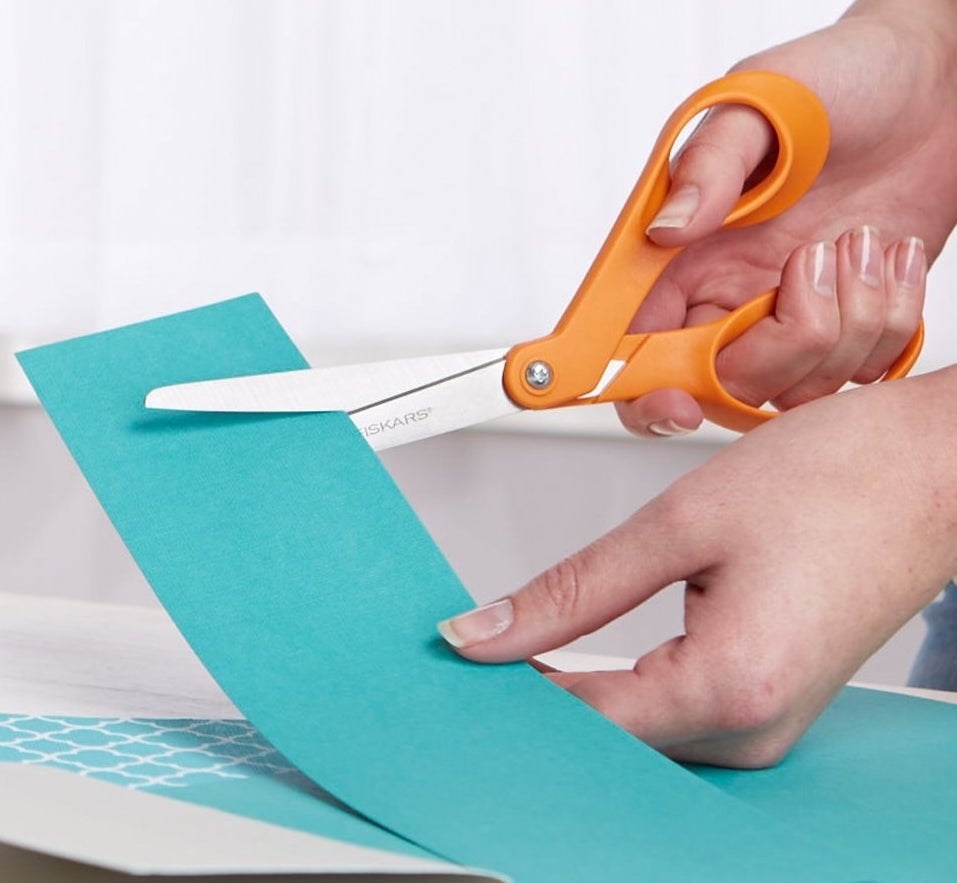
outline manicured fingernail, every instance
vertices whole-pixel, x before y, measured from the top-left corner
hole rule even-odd
[[[461,615],[440,622],[437,627],[440,634],[452,647],[461,648],[485,641],[502,633],[512,624],[514,616],[512,601],[507,598],[480,607]]]
[[[926,273],[926,257],[923,241],[916,237],[910,237],[897,246],[895,258],[895,278],[900,285],[908,287],[917,287],[923,283]]]
[[[655,217],[648,226],[648,230],[663,228],[679,229],[687,226],[698,208],[700,200],[700,195],[698,187],[691,185],[685,185],[668,197]]]
[[[868,226],[864,226],[851,233],[849,241],[849,250],[851,259],[858,277],[866,284],[873,287],[879,286],[882,278],[883,256],[879,241],[879,236],[875,228]]]
[[[817,242],[810,251],[808,259],[808,269],[814,290],[823,296],[834,296],[836,289],[836,249],[832,242]]]
[[[656,435],[664,437],[672,437],[689,434],[692,430],[681,426],[672,419],[660,421],[648,425],[648,430]]]

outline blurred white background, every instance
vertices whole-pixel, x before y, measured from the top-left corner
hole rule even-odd
[[[473,0],[466,2],[328,0],[324,2],[0,0],[0,507],[0,589],[152,603],[143,585],[30,397],[11,355],[15,348],[150,317],[258,289],[314,362],[504,344],[550,330],[620,208],[665,117],[689,92],[750,53],[825,25],[843,12],[843,0],[636,3],[632,0]],[[499,595],[612,525],[724,442],[719,434],[688,442],[650,444],[624,439],[606,413],[577,422],[533,421],[524,435],[489,428],[391,453],[386,461],[468,585],[479,599]],[[632,656],[680,629],[680,595],[673,591],[583,645]],[[923,369],[947,363],[955,323],[947,292],[957,278],[957,265],[946,254],[933,274]],[[902,681],[921,627],[915,622],[868,669],[875,680]]]

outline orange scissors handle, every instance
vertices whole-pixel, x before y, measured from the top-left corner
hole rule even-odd
[[[759,297],[725,317],[707,325],[645,334],[627,334],[630,322],[662,272],[682,249],[657,246],[644,233],[663,203],[670,187],[669,160],[678,136],[694,117],[716,104],[748,105],[763,114],[777,135],[778,154],[773,170],[758,184],[743,194],[726,219],[725,227],[757,224],[787,210],[811,187],[826,159],[829,137],[827,116],[817,97],[804,86],[780,74],[764,72],[732,73],[698,90],[672,114],[661,133],[644,170],[573,300],[549,336],[514,346],[507,355],[504,382],[507,393],[520,406],[536,409],[634,398],[656,388],[681,387],[696,397],[709,419],[736,430],[746,430],[774,414],[739,401],[724,389],[716,375],[715,359],[720,349],[773,311],[774,291]],[[920,350],[920,332],[887,376],[900,376],[908,371]],[[625,363],[602,391],[597,391],[604,378],[620,361]]]
[[[780,412],[755,407],[738,399],[725,389],[717,375],[715,366],[719,351],[763,318],[773,315],[776,291],[770,291],[743,305],[728,315],[705,325],[667,331],[626,335],[614,358],[626,363],[600,393],[589,400],[595,403],[633,399],[657,389],[678,385],[698,400],[706,417],[712,422],[738,432],[745,432]],[[924,334],[922,323],[905,349],[881,380],[892,380],[906,375],[920,355]],[[677,385],[674,378],[682,378]]]

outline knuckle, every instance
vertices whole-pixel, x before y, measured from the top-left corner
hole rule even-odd
[[[879,380],[903,354],[917,329],[919,318],[915,320],[903,319],[895,320],[889,317],[882,334],[871,352],[851,378],[856,384],[868,384]]]
[[[774,744],[773,733],[786,716],[788,709],[784,692],[781,687],[784,679],[768,673],[756,674],[754,662],[732,662],[730,667],[722,666],[723,683],[735,686],[721,690],[716,697],[715,718],[720,731],[737,735],[753,735],[763,737],[754,740],[754,745]]]
[[[901,307],[893,308],[889,310],[884,323],[884,335],[899,340],[903,343],[909,340],[917,330],[921,320],[921,303],[910,303]]]
[[[793,743],[792,739],[782,736],[774,735],[751,740],[742,745],[737,749],[734,759],[734,766],[741,769],[748,769],[752,770],[765,769],[776,766],[783,760]]]
[[[639,404],[633,401],[615,402],[615,405],[618,418],[623,427],[632,434],[638,436],[652,435],[648,430],[647,425],[648,421],[644,419],[643,412]]]
[[[795,331],[796,344],[808,354],[820,356],[825,356],[835,348],[840,339],[840,327],[838,323],[821,316],[813,316],[805,319]]]
[[[857,309],[852,311],[847,315],[842,315],[842,327],[845,333],[858,339],[868,341],[876,339],[886,327],[884,312],[872,309]]]
[[[578,631],[589,628],[594,618],[594,611],[590,608],[595,599],[594,590],[589,588],[596,582],[601,583],[600,574],[607,569],[608,560],[616,557],[615,541],[611,535],[605,535],[543,573],[533,586],[533,604],[542,616],[554,622],[563,622],[567,631],[570,626]]]
[[[923,292],[904,288],[894,291],[890,294],[884,319],[884,335],[896,337],[904,341],[909,340],[917,330],[921,322],[924,302]]]
[[[722,175],[745,181],[748,173],[744,158],[724,144],[709,139],[706,129],[702,129],[682,148],[675,165],[675,177],[692,178],[710,177],[714,170],[721,170]]]
[[[694,483],[688,476],[679,479],[669,488],[646,504],[644,510],[665,533],[678,536],[696,527],[707,514],[701,508],[706,505],[701,494],[684,492],[687,485]]]
[[[771,726],[778,718],[783,710],[773,697],[773,691],[760,686],[750,685],[737,691],[723,705],[720,723],[723,730],[734,733],[750,733],[763,730]]]
[[[537,606],[544,609],[549,617],[558,620],[572,618],[578,608],[581,593],[583,564],[582,557],[587,555],[589,551],[585,550],[575,556],[567,558],[544,573],[538,584],[537,600],[540,602]]]

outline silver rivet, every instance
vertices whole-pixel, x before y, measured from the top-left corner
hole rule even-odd
[[[537,360],[528,365],[525,372],[525,378],[528,384],[535,389],[544,389],[550,385],[553,379],[552,367],[546,362]]]

